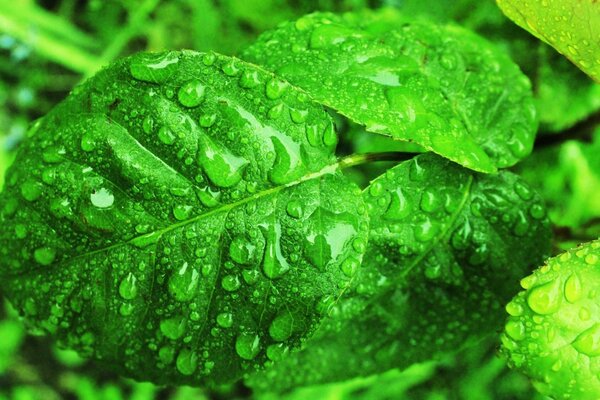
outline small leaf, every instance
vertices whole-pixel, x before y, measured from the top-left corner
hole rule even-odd
[[[354,240],[366,240],[368,221],[360,190],[338,172],[334,151],[337,137],[327,113],[296,88],[287,84],[273,100],[266,95],[267,86],[278,79],[272,74],[234,58],[186,51],[136,55],[115,63],[79,87],[32,130],[7,177],[5,190],[0,198],[0,283],[3,291],[32,327],[55,335],[61,343],[135,378],[166,384],[207,384],[233,381],[265,364],[271,346],[297,347],[323,317],[319,308],[322,297],[337,298],[353,282],[343,265],[361,260],[364,249],[355,250]],[[268,113],[275,106],[283,111],[275,118]],[[292,118],[292,109],[302,114],[302,121]],[[319,257],[311,256],[318,239]],[[306,132],[320,139],[309,143]]]
[[[600,306],[598,299],[600,276],[600,240],[595,240],[581,245],[550,259],[531,275],[521,280],[523,290],[505,307],[509,315],[502,338],[503,347],[502,351],[508,359],[510,365],[519,369],[531,378],[535,387],[543,394],[556,399],[596,399],[600,397],[600,366],[599,362],[600,350]]]
[[[330,14],[312,14],[292,23],[283,24],[276,30],[263,34],[258,41],[243,53],[247,59],[265,66],[307,91],[312,97],[354,121],[366,126],[366,130],[391,136],[396,140],[411,141],[474,170],[488,172],[513,165],[531,151],[537,125],[529,80],[505,54],[474,34],[455,26],[441,26],[426,22],[410,22],[388,10],[375,13],[348,14],[341,16]]]
[[[497,0],[498,4],[505,14],[517,24],[545,42],[549,44],[566,57],[596,81],[600,83],[600,44],[598,40],[600,21],[600,6],[596,0],[558,0],[554,1],[542,0],[528,0],[524,1],[506,0]]]
[[[369,246],[358,279],[356,289],[331,309],[331,316],[301,350],[251,378],[249,383],[258,389],[285,390],[295,386],[336,381],[383,372],[393,368],[402,368],[452,352],[501,328],[502,305],[515,293],[517,279],[547,255],[550,244],[550,227],[539,197],[516,175],[506,172],[495,175],[477,174],[430,153],[400,164],[372,182],[364,192],[371,219]]]

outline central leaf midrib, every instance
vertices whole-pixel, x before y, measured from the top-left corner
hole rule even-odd
[[[308,174],[295,181],[268,188],[253,195],[232,203],[224,204],[217,208],[211,209],[206,212],[193,217],[144,234],[98,249],[87,252],[51,265],[52,268],[81,259],[100,253],[126,245],[131,244],[137,240],[144,238],[149,238],[158,234],[158,237],[153,245],[156,246],[162,236],[166,233],[188,225],[221,212],[227,211],[247,203],[270,195],[278,192],[286,188],[296,186],[304,182],[319,178],[327,174],[332,174],[337,171],[340,161],[336,160],[334,164],[325,165],[321,170],[314,172]],[[10,274],[6,274],[6,278],[26,276],[32,273],[38,273],[38,268],[24,273]]]

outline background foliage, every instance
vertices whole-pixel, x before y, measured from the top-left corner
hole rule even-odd
[[[533,155],[512,169],[538,188],[547,203],[555,229],[554,252],[600,236],[600,85],[594,83],[555,51],[515,25],[503,16],[493,0],[139,0],[43,0],[14,0],[0,2],[0,172],[4,171],[11,161],[30,124],[64,98],[77,83],[114,59],[137,51],[188,48],[201,51],[212,50],[231,55],[237,54],[263,31],[312,11],[348,11],[386,6],[396,7],[417,18],[461,24],[483,35],[509,54],[532,80],[541,128]],[[171,388],[126,380],[105,372],[71,352],[58,349],[46,338],[25,336],[25,328],[6,303],[0,310],[0,399],[57,399],[61,398],[104,399],[130,398],[135,399],[239,398],[276,399],[279,395],[255,393],[241,384],[210,391],[185,387]],[[404,371],[393,370],[384,374],[339,383],[299,389],[286,395],[290,399],[317,398],[342,399],[540,399],[524,376],[507,369],[504,361],[496,357],[497,339],[492,338],[441,361],[415,365]],[[340,120],[343,137],[355,138],[343,144],[347,151],[364,152],[391,148],[385,137],[362,141],[365,132]],[[378,174],[378,166],[369,166],[355,172],[355,179],[364,184]]]

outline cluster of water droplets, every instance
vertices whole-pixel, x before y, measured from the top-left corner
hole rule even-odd
[[[511,364],[522,369],[535,380],[544,393],[551,394],[561,393],[567,398],[589,398],[584,396],[596,396],[600,387],[600,352],[599,289],[597,283],[600,269],[600,243],[595,241],[571,250],[551,259],[547,263],[532,274],[521,280],[522,292],[506,305],[506,310],[509,316],[502,339],[503,346]]]

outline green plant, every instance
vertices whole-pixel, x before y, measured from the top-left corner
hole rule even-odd
[[[346,380],[346,391],[367,384],[354,378],[386,372],[382,379],[400,379],[394,369],[429,362],[402,377],[422,383],[452,353],[492,337],[503,325],[504,306],[517,291],[516,283],[551,254],[551,225],[543,199],[552,200],[552,187],[539,193],[521,177],[508,170],[531,153],[538,125],[539,98],[534,98],[529,80],[505,52],[466,28],[411,19],[390,9],[343,14],[315,13],[281,25],[262,36],[235,58],[211,52],[177,51],[138,54],[116,61],[76,88],[70,96],[32,126],[8,174],[0,201],[0,287],[33,332],[52,334],[60,344],[127,376],[160,384],[218,386],[243,380],[257,395]],[[537,381],[549,367],[533,359],[537,353],[515,336],[533,329],[511,317],[503,339],[513,363],[526,366]],[[596,215],[596,201],[562,222],[578,226]],[[553,377],[543,390],[556,396],[581,394],[561,390],[570,384]],[[535,305],[529,304],[530,312],[512,315],[539,323]],[[561,128],[576,121],[564,119],[541,121]],[[585,116],[595,107],[592,99],[579,108]],[[526,162],[516,168],[525,176],[533,173]],[[595,335],[578,342],[595,348]],[[577,163],[577,176],[589,164]],[[594,158],[585,146],[578,150]],[[572,195],[582,197],[582,185]]]

